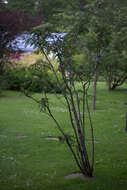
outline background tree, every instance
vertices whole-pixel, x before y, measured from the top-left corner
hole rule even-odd
[[[126,18],[127,12],[126,7],[123,7],[122,3],[111,1],[97,0],[95,1],[77,1],[74,5],[69,5],[65,11],[54,16],[57,20],[61,20],[60,21],[56,28],[60,31],[64,31],[66,33],[70,33],[78,30],[78,43],[80,43],[79,54],[83,54],[88,56],[91,66],[91,71],[92,73],[94,68],[94,83],[93,90],[92,109],[95,110],[96,96],[97,80],[99,76],[103,71],[103,58],[107,56],[107,63],[105,62],[106,65],[110,67],[113,59],[116,64],[117,71],[122,71],[114,77],[114,83],[113,88],[118,85],[122,84],[126,77],[126,73],[125,69],[126,65],[122,54],[126,52],[126,45],[122,46],[122,41],[125,41],[126,31]],[[116,45],[117,43],[117,50],[113,50]],[[118,77],[123,75],[124,70],[124,77]],[[123,38],[122,34],[125,34]],[[115,61],[117,56],[117,62]],[[108,55],[109,50],[111,50]],[[115,56],[113,55],[115,51]],[[84,59],[84,64],[86,62]],[[119,64],[119,69],[117,68]],[[118,79],[116,83],[116,78]],[[120,61],[118,65],[118,61]],[[114,69],[114,67],[111,68]],[[124,4],[125,5],[125,1]]]
[[[119,86],[123,84],[127,78],[127,45],[126,47],[127,41],[127,8],[125,7],[121,8],[117,8],[115,13],[115,17],[113,26],[112,35],[112,39],[110,45],[107,50],[105,54],[103,62],[104,70],[102,69],[108,85],[109,90],[112,90]]]
[[[106,3],[108,2],[96,0],[98,1],[91,1],[93,2],[85,1],[79,1],[71,6],[71,5],[62,13],[55,15],[58,21],[58,18],[62,18],[60,24],[60,32],[64,31],[66,33],[74,33],[72,32],[78,33],[78,38],[77,43],[80,43],[80,47],[78,52],[77,53],[86,55],[83,57],[89,57],[89,63],[91,66],[91,73],[94,72],[94,85],[93,96],[92,107],[93,111],[95,109],[96,95],[96,91],[97,81],[99,74],[101,59],[110,42],[111,38],[111,31],[109,23],[111,24],[111,22],[109,16],[107,16],[105,20],[105,15],[107,15],[111,14],[111,8],[107,10],[108,4]],[[58,30],[59,29],[59,25],[57,25]],[[84,60],[84,65],[86,62],[86,60]],[[84,72],[85,74],[85,69]]]

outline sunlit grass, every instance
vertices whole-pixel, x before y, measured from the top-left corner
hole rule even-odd
[[[31,65],[36,63],[38,61],[36,60],[42,59],[44,59],[42,60],[47,62],[47,61],[45,57],[42,53],[36,53],[36,52],[29,55],[29,54],[24,55],[21,59],[21,60],[17,62],[17,67],[18,65],[27,67]],[[53,64],[56,64],[57,66],[57,60],[54,58],[50,56],[47,57],[51,60],[52,65]]]

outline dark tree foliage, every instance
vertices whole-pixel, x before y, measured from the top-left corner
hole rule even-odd
[[[31,0],[19,0],[21,1],[17,0],[8,0],[8,2],[5,6],[9,9],[15,11],[19,11],[23,10],[25,13],[29,13],[29,14],[33,15],[37,14],[37,10],[38,12],[37,7],[39,1]]]
[[[14,46],[16,46],[16,41],[14,45],[14,43],[12,43],[16,38],[18,36],[27,31],[28,31],[35,26],[40,24],[41,22],[41,18],[36,16],[36,17],[29,14],[25,13],[22,11],[12,11],[6,8],[5,7],[2,2],[1,0],[0,2],[0,72],[2,72],[4,63],[7,56],[9,54],[14,50]]]
[[[45,21],[48,21],[53,18],[52,17],[53,15],[58,13],[65,9],[69,2],[68,1],[58,0],[35,0],[37,1],[33,0],[8,0],[8,4],[6,5],[9,9],[13,10],[17,10],[19,11],[24,10],[24,12],[34,15],[43,15],[43,17]]]

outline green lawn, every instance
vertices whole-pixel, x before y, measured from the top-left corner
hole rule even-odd
[[[87,180],[85,181],[79,178],[75,179],[65,179],[64,176],[78,170],[72,158],[72,156],[65,144],[58,141],[51,141],[45,140],[41,137],[48,136],[58,136],[59,132],[52,120],[51,120],[45,115],[39,111],[38,105],[19,92],[5,91],[3,92],[3,96],[0,97],[0,190],[50,190],[48,189],[57,190],[127,190],[127,135],[124,130],[125,128],[125,114],[127,107],[127,84],[125,84],[117,90],[113,92],[108,92],[105,84],[100,82],[97,91],[97,108],[95,112],[92,112],[92,117],[94,126],[95,138],[98,143],[95,144],[95,171],[93,180]],[[50,94],[49,97],[51,101],[53,110],[56,117],[64,128],[67,133],[72,133],[67,120],[67,111],[64,107],[60,105],[58,101],[54,96]],[[92,93],[92,86],[89,91],[89,98],[91,101]],[[40,97],[40,94],[35,94],[36,97]]]

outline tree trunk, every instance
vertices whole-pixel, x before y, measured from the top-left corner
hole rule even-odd
[[[3,63],[0,59],[0,75],[3,74]]]
[[[97,71],[95,70],[94,78],[93,91],[92,105],[92,110],[95,110],[96,106],[96,94],[97,82],[98,76],[97,75]]]
[[[125,127],[125,131],[127,134],[127,111],[126,113],[126,118]]]

